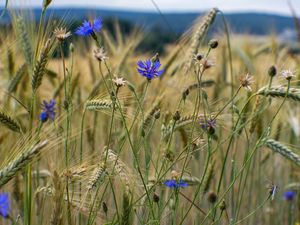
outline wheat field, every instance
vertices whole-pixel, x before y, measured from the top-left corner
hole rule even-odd
[[[213,8],[194,22],[193,26],[174,43],[167,46],[165,54],[159,55],[154,52],[141,52],[137,48],[144,37],[144,32],[137,28],[128,35],[122,34],[119,23],[115,23],[115,35],[111,34],[102,23],[101,17],[90,18],[75,30],[70,30],[72,21],[48,19],[44,16],[51,2],[45,0],[40,20],[37,25],[31,22],[29,15],[17,10],[9,12],[13,26],[0,33],[1,70],[0,91],[0,188],[0,224],[36,224],[67,225],[118,224],[126,225],[149,224],[260,224],[300,224],[300,203],[298,199],[300,155],[299,128],[300,91],[299,56],[284,45],[272,34],[258,41],[247,35],[239,36],[231,32],[221,9]],[[209,33],[217,16],[223,18],[222,30],[210,37]]]

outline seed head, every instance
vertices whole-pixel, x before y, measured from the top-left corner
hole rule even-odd
[[[246,90],[251,92],[252,90],[251,85],[254,83],[253,76],[249,75],[251,74],[246,74],[246,76],[242,77],[240,77],[240,82],[241,86],[245,88]]]
[[[208,69],[214,66],[215,65],[213,61],[207,58],[203,58],[202,63],[201,64],[204,70]]]
[[[100,62],[107,60],[109,58],[106,56],[106,52],[105,52],[103,47],[95,49],[94,48],[93,53],[94,57]]]
[[[113,83],[119,88],[126,85],[127,81],[122,77],[114,77],[114,79],[112,79]]]
[[[282,77],[289,81],[290,80],[294,77],[295,77],[295,72],[289,69],[287,70],[282,70],[281,75]]]
[[[67,32],[66,28],[56,28],[53,33],[54,33],[54,34],[58,41],[62,42],[66,39],[71,36],[71,32]]]

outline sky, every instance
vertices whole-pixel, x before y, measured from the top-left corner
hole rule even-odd
[[[217,7],[224,12],[241,12],[248,11],[265,12],[281,14],[290,15],[290,10],[288,6],[287,0],[52,0],[51,6],[54,7],[93,7],[109,9],[117,9],[145,11],[156,11],[153,1],[157,4],[161,11],[168,12],[194,12],[203,11],[213,7]],[[43,0],[9,0],[10,3],[18,6],[40,6]],[[294,7],[300,13],[300,0],[290,0]],[[0,6],[4,6],[4,0],[1,0]]]

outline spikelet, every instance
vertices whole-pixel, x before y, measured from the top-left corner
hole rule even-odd
[[[130,191],[130,180],[127,169],[126,165],[119,159],[116,153],[112,150],[108,149],[108,150],[104,152],[104,156],[107,154],[108,161],[113,167],[117,173],[124,184],[125,186],[125,192],[129,193]]]
[[[55,170],[53,177],[53,184],[54,188],[53,199],[54,204],[53,209],[51,216],[50,223],[52,225],[57,225],[61,224],[62,220],[62,206],[63,200],[64,188],[61,181],[60,177],[56,171]]]
[[[211,162],[208,166],[207,171],[205,174],[203,181],[203,192],[205,193],[209,190],[210,186],[213,176],[215,161]]]
[[[260,111],[261,107],[262,107],[264,102],[262,97],[261,96],[257,96],[255,104],[252,112],[253,118],[251,121],[249,131],[251,133],[253,133],[257,124],[258,120],[258,114]]]
[[[128,225],[132,224],[131,221],[131,215],[132,207],[131,205],[130,194],[126,192],[123,195],[123,207],[121,219],[120,224],[123,225]]]
[[[2,169],[0,171],[0,187],[1,187],[14,177],[14,175],[26,165],[30,163],[34,157],[35,156],[39,153],[41,149],[45,147],[48,143],[48,141],[47,140],[35,145],[34,145],[30,148],[24,152],[13,161],[11,162],[6,166]]]
[[[112,109],[113,105],[112,101],[110,100],[88,100],[85,105],[86,109],[92,111],[96,111],[106,109]]]
[[[147,112],[145,114],[145,118],[142,124],[142,128],[145,129],[147,128],[152,121],[153,119],[154,114],[159,111],[160,111],[159,107],[161,103],[162,99],[164,95],[160,95],[160,96],[154,103],[153,105],[152,103],[151,109]]]
[[[276,98],[283,98],[287,95],[286,94],[287,89],[285,87],[279,86],[281,87],[275,87],[268,89],[267,87],[263,88],[256,93],[259,95],[270,96]],[[300,101],[300,89],[292,88],[290,88],[287,97],[289,99],[291,99],[295,101]]]
[[[23,53],[26,63],[30,69],[32,66],[32,51],[29,36],[24,22],[24,18],[20,17],[16,18],[18,37],[20,38],[20,42]]]
[[[276,152],[295,163],[296,165],[300,166],[300,156],[296,154],[291,150],[290,149],[279,142],[276,141],[272,139],[268,139],[266,142],[266,146],[275,152]]]
[[[50,44],[51,42],[50,38],[46,43],[40,55],[40,57],[35,64],[32,77],[32,83],[31,81],[33,91],[35,92],[41,84],[42,83],[42,79],[44,75],[46,67],[46,65],[48,61],[48,57],[51,46]]]
[[[194,55],[197,54],[201,41],[206,33],[208,29],[212,24],[218,12],[218,9],[213,7],[203,19],[201,18],[202,23],[201,24],[197,30],[195,32],[192,38],[192,42],[189,51],[188,59],[186,65],[186,71],[189,70],[192,65]]]
[[[290,183],[287,185],[285,187],[286,190],[300,190],[300,183],[295,183],[297,182],[293,183]]]
[[[106,172],[105,166],[104,163],[100,163],[94,170],[91,177],[90,178],[87,184],[87,190],[90,191],[97,187],[104,179],[107,173]]]
[[[87,167],[84,165],[81,166],[77,168],[77,167],[74,169],[70,169],[63,171],[64,172],[60,175],[63,177],[68,178],[66,179],[70,182],[73,182],[78,179],[81,179],[83,176],[87,171]]]
[[[18,122],[13,119],[9,116],[3,112],[0,111],[0,123],[1,123],[11,130],[15,132],[21,133],[21,128]]]
[[[175,130],[183,127],[192,123],[194,120],[195,119],[196,120],[196,124],[197,122],[197,121],[201,120],[201,118],[204,118],[204,115],[200,115],[196,116],[196,118],[193,117],[195,116],[193,115],[186,115],[188,116],[184,116],[180,118],[181,119],[177,121],[175,128]],[[208,119],[210,116],[211,115],[207,115]]]
[[[201,85],[197,84],[199,83],[192,84],[189,86],[188,86],[186,90],[192,91],[193,90],[197,89],[201,87],[201,88],[206,87],[210,87],[214,85],[215,83],[215,81],[213,80],[205,80],[201,82]]]
[[[11,80],[10,81],[8,88],[8,92],[11,93],[16,91],[18,86],[18,85],[23,77],[26,73],[27,69],[27,65],[25,64],[23,64],[18,70]]]

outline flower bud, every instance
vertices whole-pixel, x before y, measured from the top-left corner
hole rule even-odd
[[[217,194],[215,192],[211,191],[208,193],[208,201],[211,203],[215,203],[217,200]]]
[[[74,49],[74,44],[72,43],[70,43],[69,48],[72,53],[73,53],[75,48]]]
[[[108,210],[108,206],[107,206],[106,202],[102,202],[102,208],[105,214],[107,214]]]
[[[158,203],[160,199],[160,198],[155,192],[153,195],[153,201],[156,203]]]
[[[212,49],[214,49],[218,47],[218,40],[214,39],[213,39],[209,41],[209,47]]]
[[[160,117],[160,110],[159,108],[156,112],[155,110],[154,117],[155,119],[159,119]]]
[[[196,58],[199,62],[200,61],[205,57],[201,54],[199,52],[196,56]]]
[[[176,121],[180,120],[181,116],[180,117],[180,112],[178,111],[177,110],[173,116],[173,120]]]
[[[274,65],[272,66],[268,69],[268,73],[270,77],[274,77],[277,73],[277,70],[275,66]]]
[[[226,209],[226,204],[224,198],[219,206],[220,210],[223,211]]]

